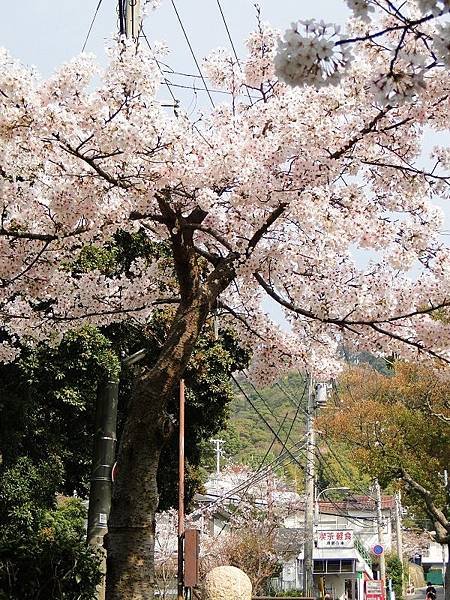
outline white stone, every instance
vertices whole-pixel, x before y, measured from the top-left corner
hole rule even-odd
[[[252,585],[248,576],[238,568],[230,566],[221,566],[213,569],[206,575],[204,585],[204,593],[203,600],[251,600],[252,590]]]

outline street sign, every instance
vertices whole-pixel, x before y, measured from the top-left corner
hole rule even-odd
[[[372,553],[376,556],[380,556],[382,555],[384,551],[384,547],[380,544],[375,544],[372,548]]]
[[[384,580],[367,580],[365,583],[365,600],[384,600]]]
[[[383,584],[382,580],[370,580],[366,581],[366,593],[371,594],[381,594],[383,590]]]

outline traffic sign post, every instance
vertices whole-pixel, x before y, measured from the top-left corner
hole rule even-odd
[[[384,547],[380,544],[375,544],[372,548],[372,553],[376,556],[381,556],[384,552]]]

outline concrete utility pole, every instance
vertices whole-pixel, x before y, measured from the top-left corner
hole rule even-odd
[[[184,596],[184,542],[185,520],[185,511],[184,507],[185,499],[185,383],[181,378],[179,392],[179,495],[178,518],[178,571],[177,575],[178,585],[178,589],[177,600],[183,600]]]
[[[99,383],[97,392],[92,470],[89,497],[88,515],[87,542],[100,550],[103,554],[102,571],[106,574],[106,557],[103,548],[103,539],[106,533],[111,504],[112,480],[112,471],[115,460],[116,430],[119,381],[115,379]],[[98,588],[98,600],[103,600],[105,591],[103,579]]]
[[[379,484],[378,479],[375,479],[375,487],[376,503],[377,519],[378,543],[384,548],[384,523],[382,513],[382,504],[381,489]],[[384,552],[379,556],[380,574],[380,579],[384,581],[385,586],[386,582],[385,557]]]
[[[141,20],[142,16],[141,11],[141,0],[126,0],[125,13],[125,33],[127,37],[137,41],[140,33],[141,27]]]
[[[303,581],[303,594],[307,597],[313,597],[313,562],[314,540],[314,520],[315,478],[315,442],[314,419],[315,409],[313,387],[313,379],[309,375],[308,390],[307,417],[306,423],[307,435],[305,478],[305,523],[304,546]]]
[[[89,544],[102,545],[102,539],[106,532],[111,503],[112,469],[115,459],[116,428],[119,381],[111,380],[99,384],[97,394],[93,456],[91,481],[89,497],[88,522],[87,540]]]
[[[401,493],[397,492],[395,495],[395,513],[396,533],[396,537],[397,553],[400,560],[403,561],[403,548],[402,525],[402,518],[401,497]]]
[[[401,495],[400,491],[395,494],[395,514],[396,534],[397,554],[402,564],[402,573],[404,568],[403,555],[403,547],[402,524],[402,516]],[[402,592],[403,598],[405,595],[405,579],[406,578],[402,577]]]
[[[216,475],[218,476],[220,473],[220,458],[222,454],[222,445],[224,442],[224,440],[218,439],[213,439],[212,438],[211,443],[215,444],[216,460]]]

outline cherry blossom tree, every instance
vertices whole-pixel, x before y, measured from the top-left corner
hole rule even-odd
[[[294,367],[327,378],[338,371],[337,347],[400,353],[408,359],[420,353],[449,362],[450,326],[432,319],[433,312],[449,308],[450,253],[439,235],[444,216],[433,201],[448,198],[450,151],[445,146],[433,149],[430,168],[421,155],[424,130],[446,131],[449,107],[448,26],[440,15],[449,8],[447,1],[418,0],[400,4],[381,0],[349,1],[357,16],[347,37],[336,39],[335,28],[315,23],[295,24],[278,46],[279,33],[263,24],[248,38],[248,57],[238,65],[225,51],[213,53],[204,64],[211,79],[231,92],[231,103],[219,105],[194,124],[180,109],[173,113],[156,98],[161,76],[153,56],[121,39],[111,48],[107,69],[100,69],[90,55],[76,57],[45,81],[1,50],[0,57],[0,276],[1,360],[14,360],[16,338],[59,340],[64,331],[87,322],[102,325],[131,317],[143,325],[159,305],[173,306],[173,321],[154,368],[142,373],[136,385],[122,439],[108,534],[108,599],[152,598],[153,586],[154,515],[158,502],[156,471],[167,425],[166,401],[179,382],[200,332],[212,315],[234,320],[244,343],[253,348],[252,376],[263,383]],[[103,246],[117,230],[133,231],[143,226],[152,240],[169,245],[175,270],[176,293],[172,295],[173,273],[164,261],[136,260],[128,272],[114,277],[97,270],[79,274],[71,266],[84,246]],[[262,309],[262,301],[268,297],[280,307],[288,324],[285,330]],[[364,267],[355,256],[363,248],[368,258]]]

